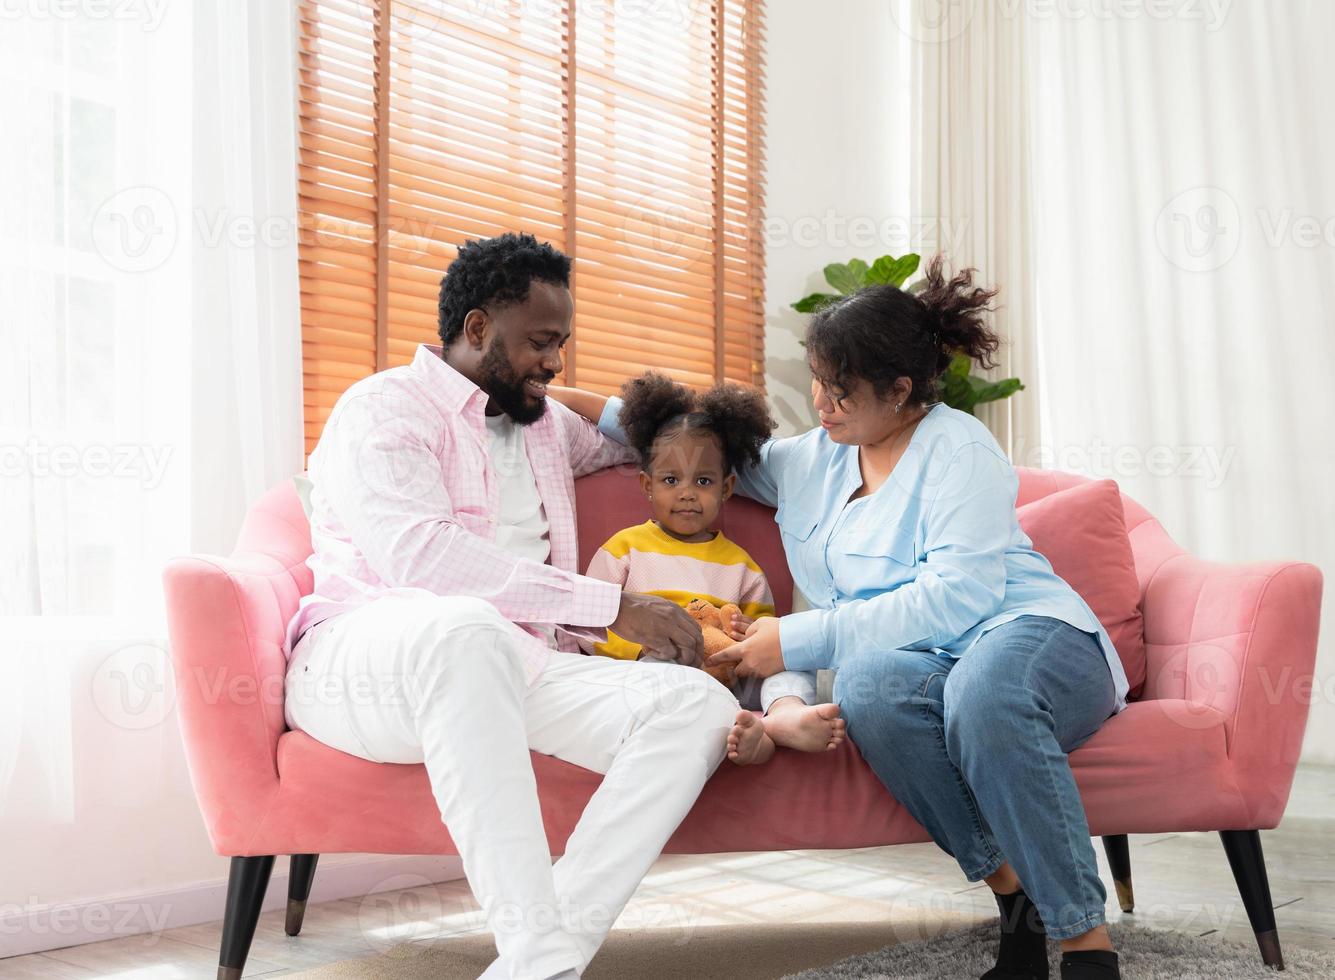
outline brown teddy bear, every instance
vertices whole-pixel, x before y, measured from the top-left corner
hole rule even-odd
[[[729,603],[719,608],[702,598],[693,598],[685,608],[701,627],[704,640],[704,656],[705,660],[715,653],[737,643],[722,627],[729,620],[732,614],[740,614],[740,609],[735,604]],[[727,687],[731,688],[735,679],[735,665],[727,664],[714,667],[702,667],[706,672]]]

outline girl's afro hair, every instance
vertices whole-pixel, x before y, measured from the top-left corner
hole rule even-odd
[[[650,467],[654,444],[661,435],[680,431],[703,430],[713,433],[720,442],[726,471],[759,463],[761,448],[771,435],[775,426],[762,393],[755,389],[733,384],[720,384],[698,394],[661,373],[651,371],[624,383],[621,392],[624,403],[618,417],[632,447],[638,451],[644,468]]]

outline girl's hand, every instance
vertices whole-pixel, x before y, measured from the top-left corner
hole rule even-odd
[[[740,641],[744,639],[750,626],[756,621],[738,611],[730,614],[729,619],[723,625],[723,631],[736,641]]]
[[[754,676],[765,678],[785,670],[781,647],[779,618],[773,617],[764,617],[752,622],[748,628],[745,638],[736,644],[709,657],[705,662],[705,666],[736,665],[736,674],[741,677]]]

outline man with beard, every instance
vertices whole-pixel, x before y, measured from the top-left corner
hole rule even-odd
[[[310,459],[314,589],[291,622],[285,707],[288,724],[341,751],[381,763],[425,763],[434,796],[496,941],[499,955],[482,977],[540,980],[581,974],[633,891],[722,759],[737,702],[699,669],[701,633],[680,606],[579,575],[572,479],[632,456],[544,392],[560,369],[572,318],[568,257],[530,236],[508,234],[464,245],[441,283],[438,346],[422,345],[409,365],[380,372],[351,386],[339,400]],[[551,864],[530,757],[530,749],[605,774],[558,861]],[[605,639],[607,628],[646,647],[647,657],[632,664],[579,654],[576,638]]]

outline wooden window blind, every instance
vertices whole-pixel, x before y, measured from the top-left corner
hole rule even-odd
[[[528,231],[573,256],[575,316],[564,381],[609,393],[626,377],[652,366],[697,387],[724,379],[763,385],[762,199],[763,13],[761,0],[643,0],[634,4],[575,0],[298,0],[300,276],[307,451],[312,448],[336,399],[355,379],[410,360],[418,342],[435,342],[438,283],[460,242],[510,231]]]

